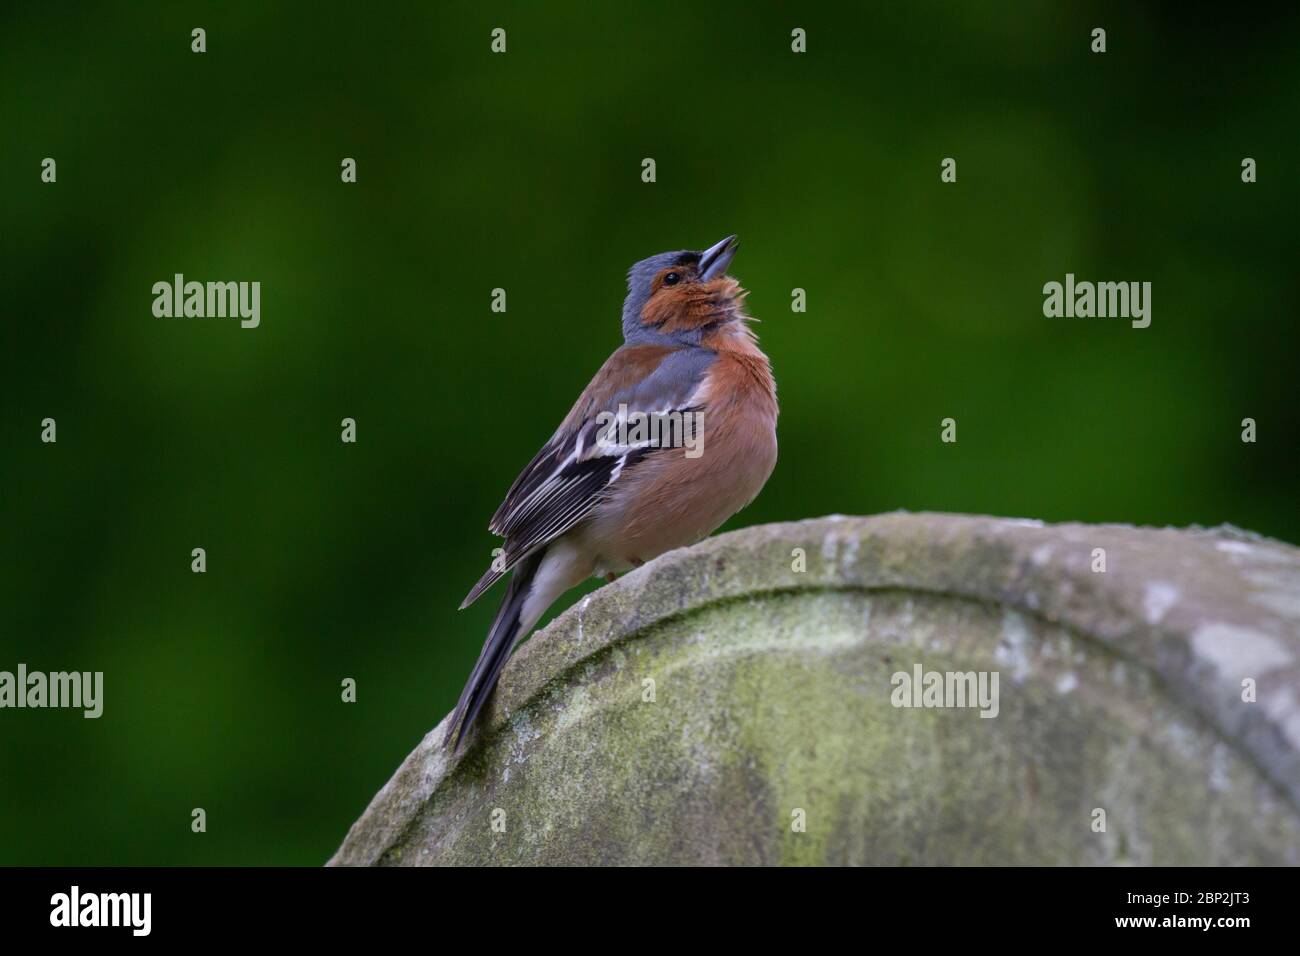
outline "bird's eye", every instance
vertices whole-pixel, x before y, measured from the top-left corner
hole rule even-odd
[[[669,272],[664,276],[663,285],[670,286],[677,284],[680,280],[681,277],[679,273],[675,272]]]

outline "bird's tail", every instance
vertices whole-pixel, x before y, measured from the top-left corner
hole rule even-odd
[[[455,733],[455,749],[457,749],[488,698],[512,649],[521,635],[524,607],[533,589],[533,583],[546,550],[541,549],[517,565],[478,659],[462,692],[444,739],[444,745],[450,742]]]

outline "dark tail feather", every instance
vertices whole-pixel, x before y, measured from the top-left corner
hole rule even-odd
[[[469,592],[458,608],[463,610],[472,604],[505,573],[498,571],[491,565],[480,579]]]
[[[515,569],[505,596],[494,620],[477,662],[463,690],[444,739],[444,745],[451,741],[455,732],[455,749],[457,749],[488,698],[518,637],[521,612],[544,553],[543,549],[537,553],[521,561]]]

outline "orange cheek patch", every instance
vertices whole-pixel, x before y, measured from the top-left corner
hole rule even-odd
[[[691,296],[684,307],[673,313],[662,326],[663,332],[670,333],[688,331],[708,324],[720,318],[720,311],[716,302],[709,297],[698,293]]]
[[[665,287],[660,289],[651,296],[642,309],[641,318],[643,324],[652,326],[670,322],[679,314],[691,308],[693,298],[689,285],[676,287]]]
[[[662,331],[669,333],[687,331],[720,321],[736,311],[739,299],[744,294],[735,280],[728,277],[722,277],[706,283],[693,283],[678,287],[661,288],[648,300],[641,313],[642,323],[649,326],[662,326]]]

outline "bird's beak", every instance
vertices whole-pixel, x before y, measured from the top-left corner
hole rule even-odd
[[[731,235],[712,246],[701,254],[699,265],[701,281],[708,281],[724,275],[738,248],[738,240],[735,235]]]

